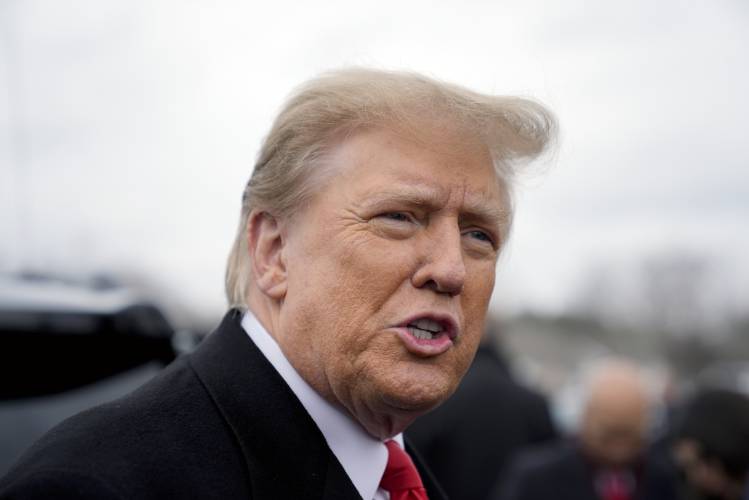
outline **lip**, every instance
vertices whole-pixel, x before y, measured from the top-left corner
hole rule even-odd
[[[443,313],[426,312],[413,315],[393,328],[394,329],[408,351],[417,356],[422,357],[431,357],[436,356],[445,352],[453,345],[453,341],[459,336],[460,332],[458,323],[452,315]],[[431,339],[419,339],[413,336],[408,330],[407,325],[420,319],[428,319],[440,323],[444,328],[443,332],[439,335]]]

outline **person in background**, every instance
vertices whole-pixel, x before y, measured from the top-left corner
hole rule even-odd
[[[647,384],[641,371],[636,365],[624,360],[608,360],[600,363],[589,375],[581,420],[576,435],[571,439],[546,447],[522,453],[514,460],[496,486],[493,498],[504,500],[672,500],[676,493],[671,477],[663,476],[648,468],[646,454],[651,402]]]
[[[555,439],[557,434],[552,422],[547,401],[542,395],[518,382],[513,376],[505,359],[492,344],[491,337],[498,328],[498,321],[490,321],[473,362],[455,394],[438,408],[416,421],[406,432],[450,498],[469,500],[486,500],[499,473],[513,454],[529,445],[542,443]]]
[[[683,494],[684,498],[690,500],[734,500],[749,499],[749,397],[731,390],[704,388],[694,394],[677,413],[674,431],[673,456],[685,479]]]

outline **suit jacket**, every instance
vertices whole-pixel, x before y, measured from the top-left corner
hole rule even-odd
[[[482,346],[455,394],[438,408],[417,420],[408,430],[406,434],[422,454],[426,463],[450,497],[463,500],[485,500],[510,456],[525,446],[551,440],[556,437],[546,400],[539,394],[517,383],[499,356],[489,346]]]
[[[499,483],[491,498],[498,500],[600,500],[594,488],[594,468],[583,456],[576,442],[565,441],[523,453],[514,460]],[[634,500],[676,500],[678,496],[671,476],[663,475],[658,468],[646,467],[637,472],[637,488],[634,496]]]
[[[552,498],[556,500],[599,500],[594,490],[592,477],[587,465],[575,445],[566,442],[522,453],[516,458],[501,479],[498,489],[492,497],[496,500],[543,500]]]
[[[32,447],[0,483],[0,499],[60,498],[132,499],[356,499],[360,496],[314,422],[285,382],[240,327],[241,313],[233,309],[225,317],[216,331],[207,337],[193,353],[178,359],[147,384],[123,398],[77,415],[57,426]],[[438,486],[407,442],[407,449],[413,457],[432,500],[444,498]]]

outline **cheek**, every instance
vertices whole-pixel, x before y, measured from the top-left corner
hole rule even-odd
[[[317,357],[339,366],[350,364],[356,356],[370,348],[376,348],[377,339],[364,334],[382,328],[380,311],[398,292],[404,281],[408,279],[408,271],[413,259],[413,252],[399,252],[392,248],[386,248],[376,240],[364,239],[369,245],[358,242],[350,245],[331,239],[321,251],[313,253],[309,247],[305,259],[296,267],[290,266],[287,304],[295,310],[294,317],[304,318],[303,323],[308,326],[307,348],[316,353]]]
[[[329,284],[334,300],[340,304],[342,314],[356,321],[349,324],[366,328],[379,326],[366,324],[368,320],[375,320],[376,315],[397,295],[404,284],[409,282],[415,266],[415,252],[399,245],[373,238],[365,238],[366,244],[357,243],[330,257],[329,268],[333,278]]]
[[[495,270],[494,266],[486,266],[479,267],[476,272],[470,274],[466,281],[461,305],[465,315],[466,329],[471,335],[476,335],[480,336],[483,330],[485,318],[494,287]]]

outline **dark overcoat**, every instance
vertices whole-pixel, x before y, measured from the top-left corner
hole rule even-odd
[[[291,390],[241,327],[241,312],[231,309],[214,333],[208,336],[194,352],[178,359],[148,383],[125,397],[74,416],[53,429],[31,448],[0,482],[0,498],[5,499],[169,499],[359,499],[359,494],[327,444],[319,429]],[[443,498],[439,487],[412,448],[406,443],[432,500]]]

